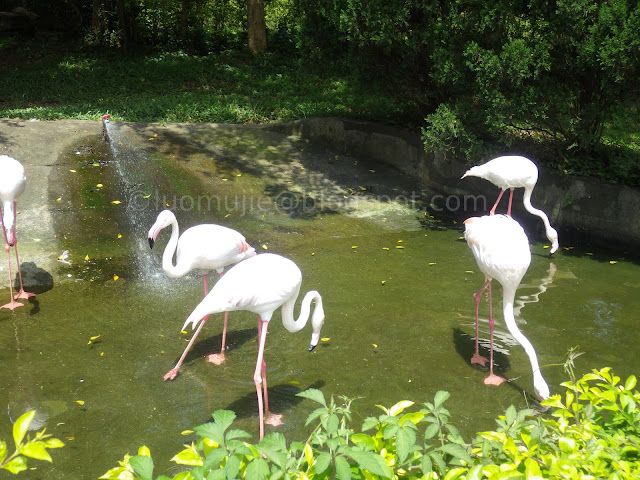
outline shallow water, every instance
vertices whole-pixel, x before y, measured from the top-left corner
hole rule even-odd
[[[233,409],[238,415],[237,426],[257,436],[258,426],[253,374],[257,351],[256,316],[242,311],[230,315],[227,360],[223,366],[208,365],[202,356],[220,349],[221,317],[211,317],[174,382],[162,382],[163,375],[174,365],[191,335],[179,332],[184,320],[202,297],[202,277],[198,272],[178,280],[167,279],[162,271],[160,257],[170,233],[164,230],[150,251],[145,235],[161,208],[174,208],[182,229],[200,222],[220,223],[241,231],[257,250],[280,253],[294,260],[304,273],[302,292],[316,288],[323,296],[326,319],[319,348],[308,354],[310,326],[295,335],[285,331],[276,313],[270,326],[265,355],[272,411],[284,415],[285,425],[266,429],[283,432],[289,440],[305,438],[304,421],[315,405],[294,395],[312,386],[329,395],[356,397],[354,428],[367,416],[400,400],[429,401],[440,388],[452,392],[448,407],[468,440],[474,432],[494,428],[494,419],[512,404],[522,408],[532,401],[531,367],[523,349],[512,340],[502,322],[499,288],[495,288],[497,371],[514,381],[496,388],[483,385],[484,373],[468,364],[473,350],[473,294],[484,281],[461,234],[460,219],[473,214],[460,212],[457,217],[425,217],[425,197],[400,173],[268,131],[245,133],[241,129],[222,128],[210,139],[203,130],[200,144],[174,142],[161,147],[126,144],[131,135],[143,135],[153,145],[154,128],[132,132],[112,124],[111,146],[91,138],[81,147],[72,145],[49,179],[47,198],[53,216],[58,250],[68,250],[70,264],[54,262],[54,287],[14,312],[0,310],[0,336],[3,384],[0,406],[6,405],[8,415],[0,424],[0,438],[11,439],[11,420],[27,409],[39,409],[38,421],[67,445],[53,452],[53,465],[33,462],[23,478],[98,478],[127,453],[134,454],[142,444],[152,449],[157,474],[177,471],[169,459],[193,438],[179,433],[208,420],[215,409]],[[518,322],[523,333],[531,340],[552,393],[562,392],[564,358],[569,348],[579,345],[578,373],[610,365],[620,377],[639,373],[635,352],[640,336],[634,324],[640,301],[640,268],[632,258],[567,244],[550,260],[542,242],[531,231],[533,260],[517,294]],[[481,312],[481,336],[487,340],[488,326],[486,303]]]

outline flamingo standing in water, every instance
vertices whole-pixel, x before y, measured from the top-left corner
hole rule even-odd
[[[313,350],[319,341],[321,328],[324,322],[324,314],[321,295],[316,291],[308,291],[302,301],[299,319],[294,319],[294,307],[300,291],[302,276],[300,268],[292,261],[276,254],[264,253],[244,261],[233,267],[220,279],[203,300],[193,311],[185,321],[183,329],[191,324],[194,329],[204,316],[227,311],[246,310],[258,314],[259,347],[254,377],[258,401],[260,424],[260,440],[264,435],[264,424],[281,425],[281,415],[269,415],[266,373],[266,364],[264,354],[268,325],[275,310],[282,305],[282,320],[286,329],[291,332],[300,331],[306,324],[310,316],[310,305],[313,300],[316,304],[311,318],[312,334],[309,351]]]
[[[236,231],[223,226],[211,224],[203,224],[188,228],[180,237],[178,224],[175,216],[170,210],[164,210],[158,216],[148,234],[149,244],[152,249],[159,232],[164,228],[171,225],[172,229],[171,237],[165,248],[162,259],[163,271],[171,278],[179,278],[196,269],[206,270],[203,275],[204,291],[205,298],[208,292],[207,270],[216,270],[221,278],[225,267],[241,261],[255,255],[255,249],[250,246],[242,235]],[[165,374],[164,380],[173,380],[177,375],[179,369],[194,341],[208,318],[204,318],[200,326],[191,339],[175,367]],[[219,365],[224,362],[228,311],[224,318],[221,354],[210,354],[207,358],[209,362]],[[174,252],[176,256],[176,264],[173,263]]]
[[[507,214],[511,217],[511,211],[513,192],[515,188],[524,187],[523,203],[527,211],[541,218],[544,224],[546,235],[551,244],[550,253],[553,254],[559,247],[557,231],[551,227],[549,220],[545,212],[532,206],[531,201],[531,196],[538,179],[538,168],[531,160],[522,156],[500,156],[482,165],[471,167],[461,178],[472,176],[483,178],[500,187],[501,191],[489,214],[494,215],[498,204],[506,189],[510,189],[510,193]]]
[[[14,301],[18,299],[26,299],[36,295],[24,291],[22,280],[21,271],[17,247],[16,224],[17,198],[24,192],[26,185],[26,177],[24,168],[18,161],[13,158],[6,155],[0,155],[0,200],[2,203],[2,214],[1,219],[5,243],[5,250],[7,254],[10,294],[10,302],[4,305],[0,308],[16,309],[24,304]],[[10,247],[14,247],[15,255],[17,264],[20,287],[18,294],[14,297],[13,293],[10,252]]]
[[[546,399],[550,396],[549,388],[540,371],[535,350],[527,338],[520,332],[515,321],[513,305],[516,291],[531,262],[531,255],[528,239],[522,227],[509,216],[501,215],[474,217],[465,220],[465,238],[474,255],[479,268],[485,275],[485,283],[475,295],[476,349],[470,363],[484,365],[487,359],[479,355],[478,336],[478,316],[479,304],[483,291],[488,288],[489,296],[490,356],[490,374],[485,380],[485,384],[500,385],[505,379],[493,373],[493,333],[494,323],[492,314],[491,295],[492,279],[497,279],[503,287],[503,312],[506,325],[510,333],[524,348],[529,358],[533,373],[534,390],[540,399]]]

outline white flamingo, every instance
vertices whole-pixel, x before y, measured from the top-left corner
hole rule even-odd
[[[223,226],[211,224],[202,224],[189,228],[179,235],[179,227],[175,216],[170,210],[163,210],[158,216],[148,235],[149,242],[151,249],[159,233],[164,227],[172,226],[170,239],[165,248],[162,259],[163,271],[171,278],[180,278],[195,269],[201,269],[205,271],[203,275],[204,295],[208,293],[207,271],[216,270],[221,278],[225,267],[241,261],[255,255],[255,250],[246,241],[244,236],[232,229]],[[190,341],[176,365],[164,376],[164,380],[173,380],[177,375],[179,369],[194,341],[208,318],[204,318],[203,322]],[[208,361],[218,365],[224,362],[228,311],[224,318],[221,353],[207,356]],[[173,264],[174,253],[176,257],[176,265]]]
[[[24,304],[14,301],[18,299],[26,299],[36,295],[24,291],[22,280],[20,264],[17,247],[16,224],[17,199],[24,191],[26,187],[26,178],[25,171],[21,163],[9,156],[5,155],[0,155],[0,200],[2,203],[2,214],[1,219],[5,243],[5,250],[7,254],[10,294],[10,302],[4,305],[0,308],[16,309]],[[18,272],[20,287],[18,294],[14,297],[13,293],[10,252],[10,247],[14,248]]]
[[[264,253],[244,261],[233,267],[220,279],[203,300],[193,311],[185,321],[183,329],[191,324],[194,329],[204,316],[227,311],[246,310],[258,314],[259,347],[254,377],[258,402],[260,422],[260,440],[264,435],[264,423],[275,425],[281,424],[281,415],[269,415],[266,373],[266,363],[263,359],[268,325],[275,310],[282,305],[282,323],[289,332],[296,332],[304,328],[310,317],[310,303],[315,300],[315,308],[311,316],[312,334],[309,351],[313,350],[319,341],[321,328],[324,322],[324,313],[321,295],[316,291],[308,291],[303,299],[298,319],[294,319],[294,307],[300,291],[302,276],[300,269],[293,261],[275,254]]]
[[[535,350],[529,341],[518,328],[514,316],[514,301],[516,291],[531,262],[531,255],[528,239],[522,227],[511,217],[503,215],[472,217],[465,221],[465,237],[480,269],[485,275],[485,282],[482,287],[475,295],[476,339],[476,350],[470,362],[484,365],[487,360],[479,355],[478,346],[478,316],[479,304],[483,291],[488,288],[489,296],[490,356],[490,374],[485,380],[485,384],[500,385],[505,379],[493,374],[493,331],[494,325],[491,302],[492,279],[498,280],[503,288],[503,311],[505,323],[510,333],[524,347],[532,366],[534,390],[539,398],[546,399],[550,396],[549,388],[540,371]]]
[[[546,236],[551,243],[550,253],[553,254],[559,247],[557,231],[551,227],[549,220],[545,212],[532,206],[531,201],[531,196],[538,179],[538,168],[531,160],[522,156],[500,156],[482,165],[471,167],[461,178],[472,176],[478,177],[488,180],[502,190],[489,214],[494,215],[497,206],[506,189],[510,189],[510,193],[507,214],[511,216],[511,207],[514,188],[524,188],[523,203],[527,211],[541,218],[544,223]]]

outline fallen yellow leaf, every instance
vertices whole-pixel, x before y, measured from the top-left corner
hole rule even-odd
[[[76,170],[72,169],[68,170],[72,173],[76,173]]]
[[[330,340],[330,337],[325,337],[320,339],[322,340],[320,341],[326,342]]]
[[[59,202],[63,199],[60,197],[59,197],[55,200],[58,202]]]
[[[355,249],[359,248],[358,247],[357,245],[354,245],[350,248]]]
[[[385,279],[384,281],[383,279],[381,282],[381,285],[385,285],[386,283]]]
[[[394,248],[400,249],[404,249],[404,246],[400,245],[396,245],[396,247]]]
[[[617,261],[611,261],[608,263],[613,264],[615,264],[619,262]]]
[[[121,201],[117,200],[113,200],[115,201],[111,201],[111,204],[117,205],[121,203]]]
[[[437,262],[429,262],[428,266],[429,265],[432,266],[437,264],[435,263]]]
[[[118,239],[122,238],[122,234],[119,233],[117,236]]]
[[[266,244],[262,244],[261,247],[265,250],[269,249],[268,248]]]
[[[81,406],[85,404],[86,403],[82,400],[76,400],[75,402],[80,405],[81,405]]]
[[[89,260],[89,256],[88,253],[85,257],[85,261],[88,261]]]
[[[194,431],[192,430],[185,430],[181,432],[181,435],[186,435],[184,436],[194,433]]]
[[[101,188],[103,187],[103,184],[100,183],[96,185],[96,187]]]
[[[118,275],[114,275],[113,278],[114,281],[116,281],[120,278],[119,277]]]
[[[388,247],[382,247],[383,250],[389,251],[391,249]]]
[[[379,347],[378,346],[378,345],[374,343],[374,344],[371,345],[375,348]]]

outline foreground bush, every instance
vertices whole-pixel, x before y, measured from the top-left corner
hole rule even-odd
[[[231,428],[236,414],[220,409],[213,414],[213,422],[196,427],[197,440],[173,457],[173,461],[189,469],[175,476],[172,480],[275,479],[409,479],[588,478],[605,478],[617,479],[640,478],[640,394],[636,388],[636,376],[630,376],[624,384],[606,368],[563,383],[566,390],[564,396],[556,395],[541,404],[549,410],[542,414],[532,409],[517,410],[512,406],[497,421],[497,430],[481,433],[471,442],[465,442],[450,420],[450,412],[443,406],[450,393],[438,391],[433,402],[426,402],[417,410],[411,409],[415,402],[403,401],[388,409],[383,407],[381,416],[367,418],[358,433],[351,428],[351,401],[341,396],[339,405],[332,397],[328,402],[319,390],[311,389],[298,394],[320,405],[308,416],[307,425],[315,425],[306,441],[288,443],[280,433],[270,433],[258,444],[248,443],[248,432]],[[149,450],[142,446],[135,457],[126,455],[119,465],[103,475],[100,479],[153,479],[153,462]],[[171,480],[163,474],[156,480]]]

